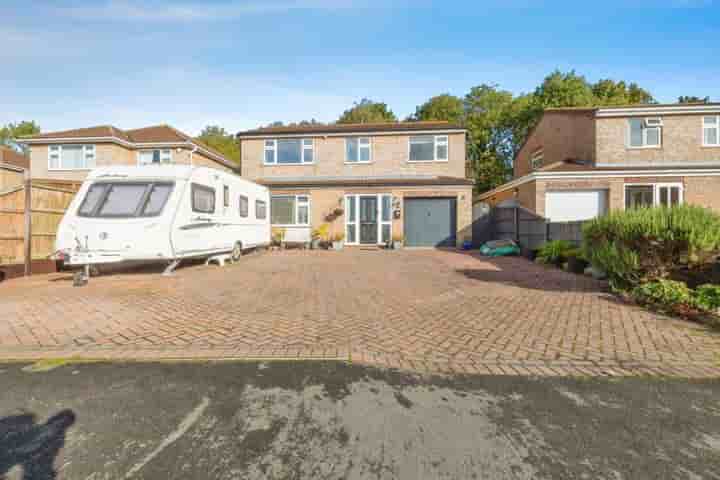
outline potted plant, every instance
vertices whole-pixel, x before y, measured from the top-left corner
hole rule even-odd
[[[285,228],[277,227],[273,227],[271,231],[271,235],[273,244],[281,249],[285,248],[285,243],[284,241],[286,233]]]
[[[343,248],[344,244],[343,240],[345,236],[344,233],[336,233],[332,238],[332,246],[334,250],[340,250]]]
[[[317,228],[313,230],[312,235],[311,247],[314,249],[319,249],[322,242],[327,240],[329,231],[329,224],[323,224]]]
[[[397,250],[398,249],[402,249],[403,247],[403,235],[399,233],[395,233],[392,237],[392,248]]]

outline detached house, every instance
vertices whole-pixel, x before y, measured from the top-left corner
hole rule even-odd
[[[178,130],[166,125],[159,125],[136,129],[124,130],[111,126],[101,126],[62,131],[42,133],[20,139],[30,147],[30,172],[33,179],[76,182],[84,180],[90,170],[98,166],[122,165],[179,164],[207,166],[233,172],[238,166],[218,152]]]
[[[670,205],[688,202],[720,211],[720,104],[674,104],[618,107],[547,109],[514,160],[514,177],[512,181],[481,195],[476,199],[494,205],[510,199],[552,221],[572,221],[592,218],[609,210],[656,205]]]
[[[466,240],[471,240],[472,205],[472,181],[465,178],[465,130],[445,122],[403,122],[399,123],[354,124],[263,128],[238,133],[242,155],[242,176],[268,186],[271,191],[271,224],[285,229],[287,242],[309,242],[314,229],[327,224],[331,234],[343,234],[347,245],[380,245],[402,236],[407,246],[459,246]]]

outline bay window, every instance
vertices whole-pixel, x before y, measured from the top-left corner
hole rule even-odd
[[[50,145],[48,152],[48,170],[85,170],[94,168],[96,161],[96,152],[95,145]]]
[[[720,146],[720,116],[705,116],[703,119],[703,146]]]
[[[264,162],[266,165],[299,164],[309,164],[314,162],[314,143],[312,139],[273,139],[264,141]]]
[[[423,135],[421,136],[413,136],[409,137],[409,161],[414,162],[448,161],[448,136],[444,135],[435,136],[431,135]]]
[[[300,195],[296,196],[290,195],[280,195],[271,197],[271,225],[299,226],[307,226],[310,224],[309,213],[309,197],[305,195]]]

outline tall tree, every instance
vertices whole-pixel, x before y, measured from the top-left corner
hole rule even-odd
[[[398,120],[393,112],[388,108],[387,104],[373,101],[364,97],[360,102],[355,102],[351,108],[344,111],[337,121],[337,123],[366,123],[389,122],[394,122]]]
[[[8,123],[0,129],[0,143],[11,147],[23,152],[25,154],[27,154],[27,147],[17,142],[21,137],[40,133],[40,127],[35,121],[22,121],[18,123]]]
[[[467,155],[469,163],[468,170],[476,182],[476,191],[481,192],[491,189],[503,183],[509,179],[513,154],[513,140],[514,132],[511,120],[513,116],[513,96],[511,92],[501,90],[495,85],[484,84],[472,88],[465,98],[464,107],[466,114],[465,123],[468,133]]]
[[[626,105],[654,103],[654,99],[650,93],[640,87],[635,83],[630,83],[629,87],[624,81],[615,81],[611,79],[602,79],[592,85],[592,91],[595,98],[594,104],[600,106]]]
[[[218,151],[239,165],[241,161],[240,148],[238,143],[232,134],[228,133],[224,128],[215,125],[211,125],[205,127],[197,138],[200,141]]]
[[[417,107],[415,113],[411,115],[406,119],[409,121],[446,121],[458,124],[462,123],[465,112],[463,102],[461,98],[448,94],[441,94],[431,98],[421,105]]]
[[[542,84],[535,89],[535,97],[537,106],[541,108],[566,107],[580,107],[591,106],[595,104],[595,100],[591,86],[587,81],[584,76],[577,75],[574,70],[564,73],[556,70],[545,78]]]
[[[703,97],[691,96],[680,96],[678,99],[678,103],[684,104],[693,103],[710,103],[710,97],[708,96]]]

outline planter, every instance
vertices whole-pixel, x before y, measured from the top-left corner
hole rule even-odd
[[[401,241],[393,241],[392,244],[392,248],[398,250],[403,248],[403,242]]]
[[[342,250],[344,246],[344,242],[342,241],[333,241],[332,244],[332,248],[335,250]]]
[[[569,257],[567,260],[567,271],[577,274],[583,274],[585,270],[588,266],[588,262],[582,259],[575,257]]]
[[[311,242],[311,248],[314,250],[320,249],[321,245],[321,240],[319,239],[313,239]]]

